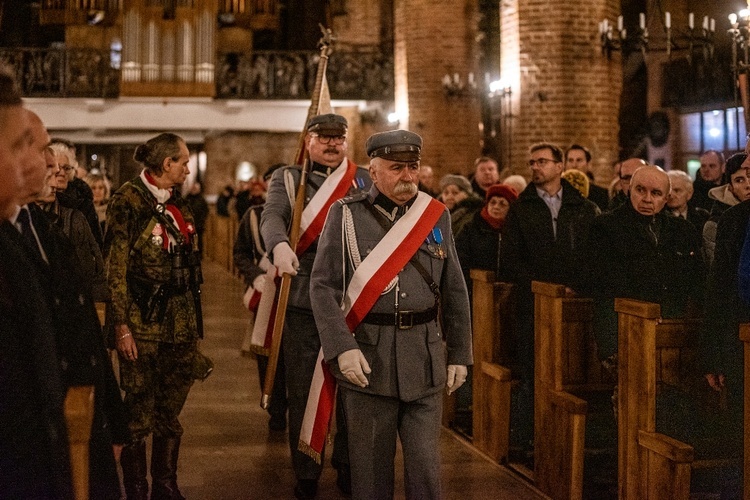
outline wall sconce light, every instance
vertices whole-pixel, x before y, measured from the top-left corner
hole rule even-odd
[[[444,91],[447,96],[458,96],[470,94],[476,91],[477,87],[476,81],[473,73],[469,73],[465,82],[459,74],[460,73],[454,73],[453,75],[447,74],[443,76],[441,81]]]

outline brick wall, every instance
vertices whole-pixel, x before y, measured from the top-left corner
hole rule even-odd
[[[276,163],[287,163],[291,161],[296,151],[299,133],[249,132],[223,132],[225,133],[209,134],[205,139],[205,150],[207,158],[207,167],[203,185],[206,194],[217,194],[227,184],[235,185],[235,172],[240,162],[247,161],[256,167],[260,175],[270,166]],[[358,165],[367,166],[367,159],[364,145],[368,136],[377,130],[360,123],[357,107],[335,108],[336,113],[346,117],[350,125],[348,133],[349,150],[347,156]]]
[[[544,140],[559,144],[563,148],[573,143],[580,143],[590,148],[593,156],[593,169],[599,184],[605,185],[612,175],[610,166],[616,160],[618,151],[618,117],[622,77],[619,54],[614,54],[611,61],[601,54],[598,37],[598,23],[606,17],[614,23],[619,12],[619,2],[612,0],[569,0],[565,2],[550,2],[546,0],[503,0],[501,4],[502,76],[511,87],[512,116],[509,120],[510,136],[510,161],[506,152],[501,163],[517,173],[528,176],[530,172],[525,164],[528,157],[527,150],[532,143]]]
[[[460,0],[441,2],[434,0],[394,0],[396,110],[404,116],[399,126],[421,134],[424,140],[423,163],[433,166],[437,178],[449,172],[470,173],[473,169],[473,160],[480,154],[479,103],[475,95],[446,96],[440,81],[444,75],[458,73],[465,82],[469,73],[477,74],[475,47],[477,16],[476,1]]]

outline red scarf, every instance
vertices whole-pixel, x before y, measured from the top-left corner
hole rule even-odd
[[[481,217],[494,229],[499,231],[502,227],[504,225],[505,219],[499,219],[492,217],[489,213],[486,204],[482,209],[480,213]]]

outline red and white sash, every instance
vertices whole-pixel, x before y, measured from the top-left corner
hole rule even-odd
[[[355,271],[347,289],[342,307],[349,328],[352,333],[376,302],[387,285],[405,266],[416,253],[445,210],[445,206],[425,193],[419,192],[414,203],[367,256]],[[328,430],[334,405],[336,382],[323,358],[323,352],[321,347],[318,357],[300,433],[299,449],[320,463],[323,446]]]
[[[307,249],[320,235],[330,206],[336,201],[346,196],[355,176],[357,169],[357,165],[345,158],[341,165],[335,169],[326,179],[306,206],[301,217],[300,233],[301,235],[296,248],[296,255],[301,256]]]
[[[260,293],[254,290],[253,291],[258,297],[258,305],[256,310],[251,338],[251,344],[250,349],[257,354],[269,356],[272,342],[274,326],[273,318],[275,318],[276,314],[278,299],[278,290],[281,279],[277,274],[272,282],[267,276],[264,292]]]

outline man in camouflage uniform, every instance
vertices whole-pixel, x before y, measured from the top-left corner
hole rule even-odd
[[[151,499],[182,499],[176,481],[176,469],[182,428],[178,418],[194,379],[194,361],[198,359],[197,344],[201,331],[199,288],[201,282],[196,233],[190,208],[171,188],[183,183],[188,172],[189,152],[183,140],[174,134],[161,134],[137,148],[134,158],[146,167],[138,177],[123,185],[112,197],[108,207],[105,246],[109,287],[112,295],[111,311],[108,320],[114,327],[116,346],[120,356],[121,378],[133,441],[123,449],[121,461],[127,498],[145,499],[149,496],[146,476],[146,437],[153,432],[151,472],[153,482]]]
[[[292,278],[283,336],[283,354],[285,363],[288,404],[289,439],[293,465],[297,481],[294,492],[297,499],[314,498],[317,493],[317,483],[322,466],[298,449],[299,437],[311,382],[320,346],[320,342],[313,318],[309,286],[310,274],[317,250],[317,235],[306,249],[300,252],[302,245],[297,246],[298,257],[289,245],[288,231],[292,221],[293,195],[299,183],[301,169],[298,165],[277,170],[272,177],[261,221],[260,229],[266,250],[270,252],[273,264],[283,273],[292,274]],[[347,160],[347,121],[343,116],[332,114],[315,116],[310,120],[306,139],[311,165],[306,188],[306,207],[318,191],[324,192],[323,186],[327,179],[343,172],[354,172],[350,185],[344,186],[350,193],[369,188],[371,181],[366,169],[357,167]],[[348,459],[346,455],[345,434],[339,431],[334,442],[332,465],[339,470],[339,487],[345,492],[348,488]],[[301,242],[309,233],[305,230]]]

